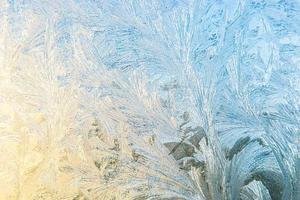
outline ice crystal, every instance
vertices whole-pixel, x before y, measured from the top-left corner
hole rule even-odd
[[[0,0],[0,199],[7,200],[12,199],[29,200],[33,199],[108,200],[178,199],[187,200],[255,200],[300,200],[300,1],[294,0],[95,0]]]

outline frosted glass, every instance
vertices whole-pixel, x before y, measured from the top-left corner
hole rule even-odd
[[[300,200],[300,2],[296,0],[0,0],[0,200],[166,200]]]

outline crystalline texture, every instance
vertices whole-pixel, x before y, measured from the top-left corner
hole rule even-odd
[[[154,199],[210,200],[255,200],[300,200],[300,3],[296,0],[118,0],[1,0],[0,6],[0,199],[10,200],[49,199],[133,200]]]

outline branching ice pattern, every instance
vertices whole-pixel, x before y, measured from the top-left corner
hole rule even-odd
[[[168,200],[300,200],[300,2],[296,0],[0,0],[0,200],[132,200],[157,199]]]

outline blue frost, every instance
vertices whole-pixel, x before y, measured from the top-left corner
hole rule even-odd
[[[1,6],[0,18],[8,22],[5,41],[19,47],[18,52],[39,61],[41,80],[47,85],[57,85],[63,90],[77,91],[76,101],[71,110],[76,111],[72,126],[84,140],[83,151],[101,172],[95,175],[88,170],[74,167],[72,172],[79,184],[80,195],[88,199],[205,199],[212,200],[229,199],[300,200],[300,7],[300,2],[293,0],[143,0],[99,0],[33,1],[9,1]],[[21,61],[16,63],[16,71],[11,77],[17,80],[15,88],[23,94],[36,90],[22,78],[29,76],[27,70],[31,66],[22,66]],[[45,100],[34,100],[36,106],[48,112],[45,106],[57,109],[62,97],[51,103],[49,99],[56,89],[40,89],[45,93]],[[90,127],[88,120],[96,118],[96,129]],[[110,186],[119,192],[111,193],[107,190]],[[34,98],[41,93],[32,92]]]

